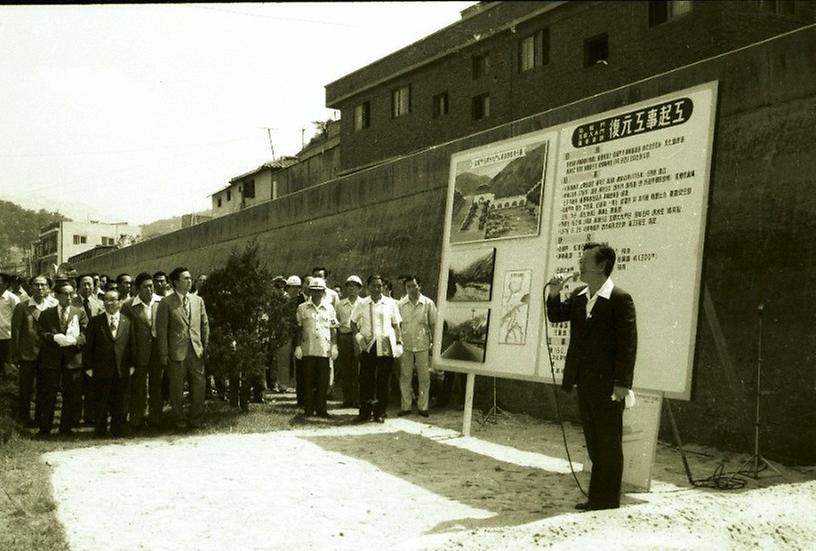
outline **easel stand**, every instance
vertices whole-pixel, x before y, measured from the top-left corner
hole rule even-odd
[[[761,378],[763,357],[762,356],[762,340],[763,336],[762,329],[762,322],[764,306],[760,304],[757,309],[758,315],[758,337],[755,392],[754,445],[754,452],[752,456],[739,467],[738,471],[739,473],[757,480],[761,471],[768,467],[778,474],[781,477],[787,481],[787,479],[783,473],[766,459],[760,452],[760,443],[761,397],[769,393],[761,391]],[[749,469],[745,470],[745,467],[750,465]]]
[[[479,423],[483,426],[488,423],[496,424],[498,421],[497,417],[500,415],[505,415],[508,413],[497,405],[497,381],[496,377],[493,377],[492,386],[492,392],[493,402],[491,407]]]

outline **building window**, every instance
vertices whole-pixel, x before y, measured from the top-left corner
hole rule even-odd
[[[250,180],[243,184],[243,198],[255,198],[255,184],[254,180]]]
[[[691,0],[651,0],[649,3],[649,25],[652,26],[658,25],[687,14],[691,11],[692,4]]]
[[[217,200],[217,206],[218,208],[222,207],[222,198],[219,197]]]
[[[354,107],[354,128],[356,132],[370,127],[370,102],[365,102]]]
[[[449,110],[449,106],[448,93],[444,92],[433,96],[433,118],[439,118],[444,116],[448,114]]]
[[[83,235],[78,235],[74,234],[73,237],[73,243],[74,245],[85,244],[87,243],[87,236]]]
[[[481,94],[472,98],[472,116],[473,120],[480,120],[490,116],[490,99],[489,94],[485,93],[486,94]]]
[[[410,85],[408,85],[392,91],[392,118],[396,118],[408,114],[410,111]]]
[[[608,35],[606,33],[587,39],[584,43],[584,66],[589,67],[599,63],[606,64],[608,57]]]
[[[472,79],[478,79],[485,75],[489,74],[490,70],[490,65],[489,54],[485,53],[480,55],[474,55],[472,59]]]
[[[549,63],[550,38],[549,29],[542,29],[534,33],[524,37],[519,41],[518,50],[518,68],[519,72],[524,72]]]
[[[226,192],[226,199],[227,201],[231,201],[231,189],[228,189]]]

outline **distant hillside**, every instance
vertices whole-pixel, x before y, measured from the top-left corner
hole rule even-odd
[[[491,188],[497,199],[510,196],[526,194],[535,185],[539,182],[542,176],[543,163],[546,152],[547,144],[545,143],[530,151],[524,156],[513,160],[492,179]]]
[[[472,173],[466,172],[461,174],[457,175],[455,183],[455,189],[465,196],[472,195],[479,186],[483,184],[491,184],[491,178],[487,176],[482,176]]]
[[[50,212],[43,209],[35,210],[26,209],[12,202],[0,200],[0,265],[16,264],[19,260],[21,250],[29,249],[32,242],[38,238],[40,228],[54,222],[68,219],[59,212]]]
[[[457,282],[468,283],[492,283],[494,268],[494,252],[491,250],[484,255],[477,259],[469,265],[459,272],[455,273],[455,278]]]
[[[158,220],[141,226],[142,232],[142,239],[148,239],[172,232],[182,228],[182,216],[175,217]],[[197,215],[211,216],[212,212],[211,210],[207,210],[196,213]]]

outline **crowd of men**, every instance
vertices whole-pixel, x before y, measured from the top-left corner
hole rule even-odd
[[[200,275],[194,283],[189,269],[180,266],[169,273],[120,274],[114,279],[98,274],[59,274],[54,280],[41,274],[26,282],[0,273],[0,364],[5,372],[16,366],[19,379],[18,421],[44,437],[53,433],[57,396],[61,395],[59,434],[70,434],[83,422],[94,427],[95,436],[104,437],[172,425],[181,431],[202,426],[205,398],[217,396],[225,400],[229,386],[230,401],[247,411],[248,396],[237,390],[245,381],[209,376],[205,368],[209,329],[205,300],[206,275]],[[326,268],[315,268],[309,276],[277,276],[271,284],[277,293],[286,297],[292,332],[270,352],[266,380],[252,383],[255,401],[263,401],[263,389],[289,393],[294,388],[303,417],[329,417],[327,399],[342,397],[342,407],[358,409],[357,422],[384,422],[392,388],[400,388],[400,416],[411,414],[415,402],[418,415],[428,417],[431,380],[430,355],[437,316],[435,302],[422,294],[418,276],[400,276],[405,295],[399,300],[391,297],[391,283],[376,273],[364,281],[357,275],[348,276],[342,287],[328,287]],[[452,372],[441,385],[439,406],[447,402],[453,381]]]

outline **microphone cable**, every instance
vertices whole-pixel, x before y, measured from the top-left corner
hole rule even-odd
[[[556,412],[556,416],[561,430],[564,448],[566,452],[571,474],[578,488],[584,496],[588,499],[588,494],[583,488],[574,469],[568,444],[563,420],[560,409],[560,402],[558,396],[558,386],[555,373],[549,336],[549,320],[546,315],[547,311],[547,301],[545,297],[544,302],[545,317],[544,324],[545,338],[553,386],[553,394]],[[544,286],[544,292],[550,284],[548,281]]]

